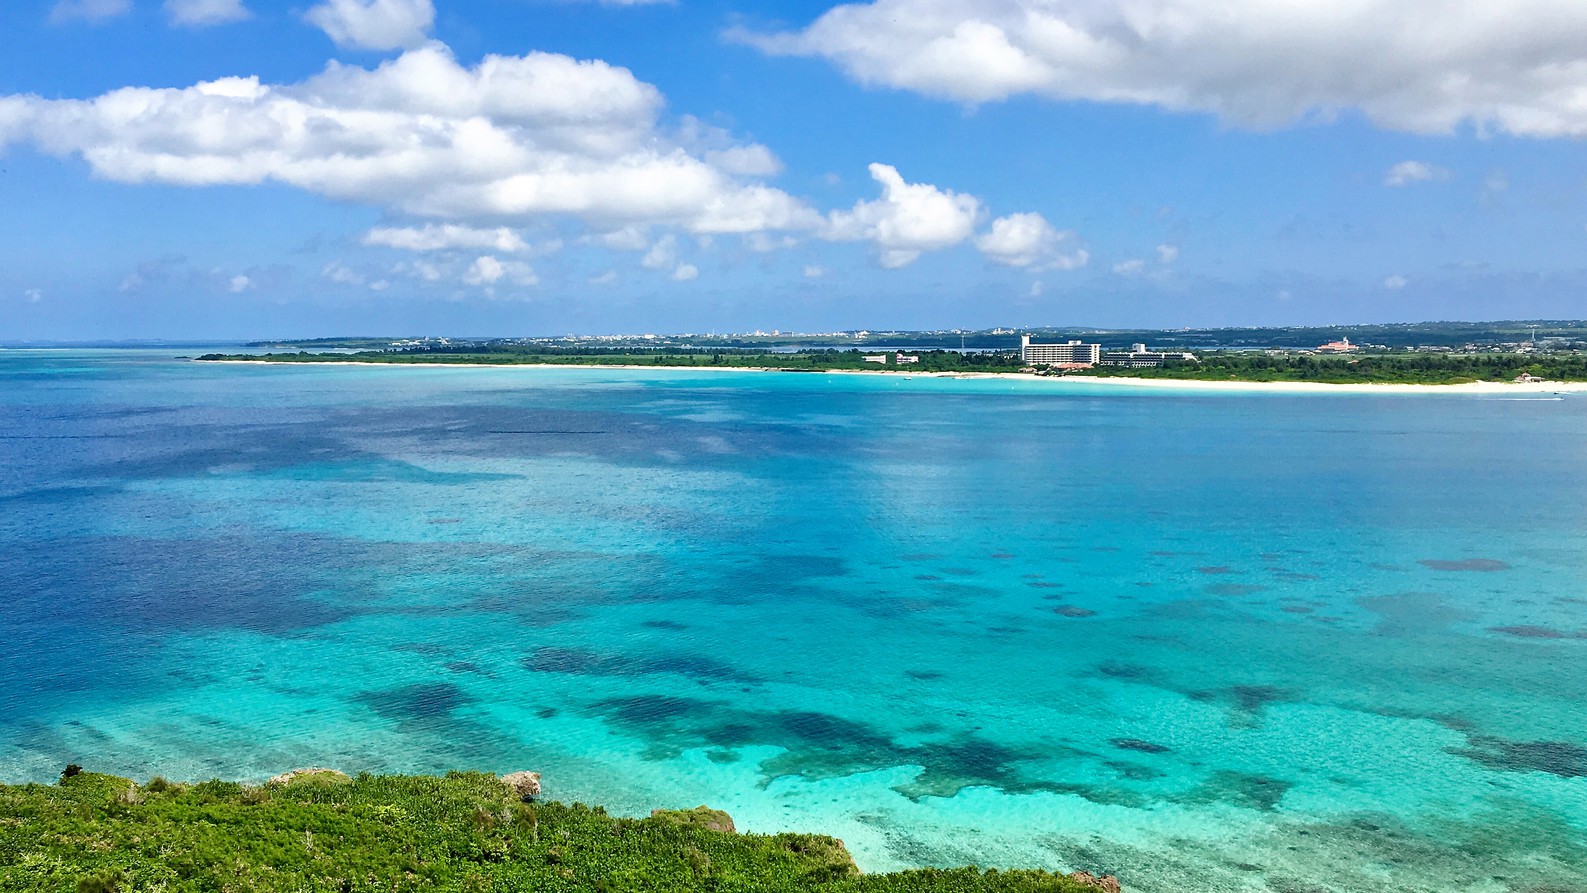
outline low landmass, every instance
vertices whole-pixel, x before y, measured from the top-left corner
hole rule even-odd
[[[1150,369],[1100,365],[1084,369],[1048,370],[1024,365],[1017,352],[940,350],[870,353],[858,350],[740,351],[695,351],[682,348],[626,349],[554,349],[499,345],[461,344],[441,347],[409,347],[343,352],[306,352],[262,354],[205,354],[201,361],[471,366],[577,366],[748,369],[799,372],[871,372],[891,374],[1042,375],[1156,381],[1354,384],[1448,385],[1525,380],[1544,382],[1587,382],[1587,352],[1563,351],[1549,354],[1485,352],[1460,353],[1386,352],[1332,356],[1309,353],[1270,353],[1258,351],[1216,351],[1199,354],[1195,361],[1172,361]]]
[[[126,778],[83,772],[73,765],[55,785],[0,785],[0,890],[94,893],[149,890],[261,893],[284,891],[581,891],[592,893],[663,893],[705,891],[774,893],[1095,893],[1120,890],[1114,878],[1028,870],[932,869],[869,875],[860,873],[841,841],[817,834],[736,834],[730,816],[707,808],[657,812],[644,820],[610,816],[600,807],[537,801],[538,775],[450,773],[445,776],[348,776],[330,769],[294,770],[259,786],[220,781],[184,785],[156,778],[139,785]]]

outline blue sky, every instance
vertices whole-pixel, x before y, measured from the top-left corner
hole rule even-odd
[[[477,0],[12,0],[0,13],[0,340],[273,337],[346,334],[515,334],[1020,325],[1195,326],[1587,316],[1587,4],[1550,0],[1455,5],[1427,0],[1193,2],[1181,0],[888,0],[848,5],[717,0],[627,4]]]

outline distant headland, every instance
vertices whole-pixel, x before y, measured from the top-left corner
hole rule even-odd
[[[902,373],[916,375],[1013,375],[1213,384],[1368,385],[1463,385],[1509,383],[1551,386],[1587,382],[1587,322],[1540,321],[1536,322],[1436,323],[1330,327],[1149,330],[956,330],[804,333],[758,332],[743,334],[627,335],[473,339],[435,337],[400,339],[357,338],[249,343],[247,353],[205,354],[203,361],[470,366],[541,366],[724,369],[783,371]]]

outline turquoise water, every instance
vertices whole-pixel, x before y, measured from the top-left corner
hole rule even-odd
[[[1135,891],[1587,890],[1587,398],[1160,392],[1071,383],[732,372],[211,366],[150,351],[0,352],[0,577],[6,645],[0,665],[0,778],[49,780],[67,761],[131,776],[260,778],[298,765],[335,765],[351,771],[543,770],[549,796],[600,802],[622,814],[709,802],[751,830],[811,829],[842,837],[866,870],[968,863],[1109,871]]]

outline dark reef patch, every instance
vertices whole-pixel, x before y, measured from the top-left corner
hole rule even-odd
[[[1202,690],[1185,692],[1186,696],[1196,701],[1225,704],[1229,709],[1229,725],[1233,728],[1254,728],[1260,725],[1264,709],[1270,704],[1297,701],[1297,697],[1287,690],[1272,685],[1240,685],[1220,690]]]
[[[1380,620],[1372,632],[1375,636],[1410,637],[1442,633],[1454,624],[1474,619],[1479,615],[1451,606],[1443,594],[1432,592],[1404,592],[1390,595],[1357,597],[1354,603],[1378,616]]]
[[[1226,575],[1237,573],[1231,567],[1219,565],[1220,566],[1204,566],[1196,568],[1197,572],[1204,575],[1213,575],[1211,576]]]
[[[1140,739],[1130,738],[1114,738],[1109,741],[1110,745],[1118,749],[1134,751],[1150,754],[1163,754],[1172,752],[1172,748],[1167,746]]]
[[[645,620],[641,625],[647,628],[670,631],[684,631],[690,629],[689,625],[666,619]]]
[[[1214,772],[1206,779],[1188,792],[1170,797],[1174,802],[1199,805],[1213,803],[1224,803],[1238,807],[1268,812],[1273,811],[1292,786],[1290,782],[1280,779],[1228,770],[1220,770]]]
[[[965,787],[988,786],[1009,792],[1056,791],[1064,786],[1023,775],[1019,764],[1054,756],[1049,752],[1010,747],[967,732],[946,733],[934,724],[918,727],[912,733],[939,736],[929,741],[895,739],[872,724],[818,711],[771,711],[738,709],[719,702],[659,695],[639,695],[590,703],[588,710],[624,732],[646,740],[650,751],[663,758],[690,748],[705,747],[717,750],[735,750],[752,746],[775,746],[784,750],[760,763],[765,782],[787,776],[820,780],[903,766],[920,766],[917,777],[895,789],[909,798],[950,797]]]
[[[442,666],[449,671],[455,673],[463,673],[474,674],[489,677],[494,677],[493,673],[482,668],[473,662],[467,661],[449,661]]]
[[[548,646],[540,648],[520,661],[521,665],[534,672],[603,677],[640,676],[663,673],[670,673],[705,682],[760,682],[759,678],[704,656],[685,654],[638,656],[623,654],[603,654],[585,649]]]
[[[1211,595],[1222,597],[1242,597],[1267,591],[1269,587],[1252,584],[1220,583],[1205,585],[1202,590]]]
[[[1418,560],[1418,564],[1433,570],[1449,572],[1496,572],[1510,569],[1511,565],[1503,561],[1483,558],[1455,560],[1431,559]]]
[[[1515,741],[1487,735],[1468,734],[1469,748],[1447,748],[1449,753],[1467,758],[1497,771],[1516,772],[1541,772],[1564,778],[1587,778],[1587,749],[1575,743],[1562,741]]]
[[[1514,626],[1489,627],[1488,631],[1519,638],[1540,639],[1553,639],[1582,638],[1587,637],[1587,633],[1568,633],[1553,628],[1535,625],[1518,625]]]
[[[450,727],[454,711],[476,701],[458,686],[448,683],[419,683],[402,687],[362,692],[353,699],[367,706],[382,717],[395,722],[405,731],[443,731]]]
[[[1071,618],[1085,618],[1095,616],[1097,612],[1093,610],[1073,605],[1064,605],[1053,609],[1054,613],[1060,616]]]
[[[944,674],[938,671],[928,670],[909,669],[904,671],[904,675],[912,679],[922,681],[929,681],[943,678]]]

